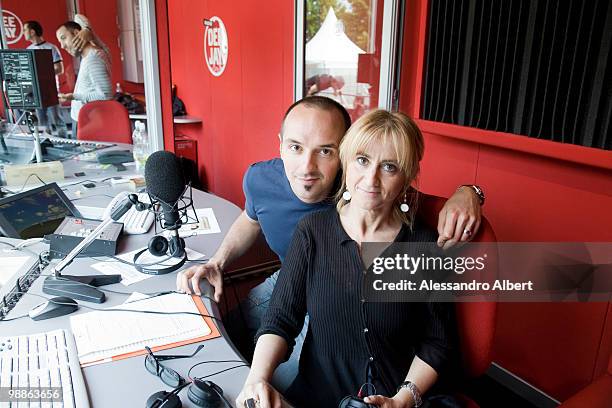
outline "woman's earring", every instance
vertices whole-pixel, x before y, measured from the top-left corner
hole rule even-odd
[[[410,207],[409,206],[407,203],[407,197],[405,192],[404,197],[404,202],[400,204],[400,209],[403,213],[407,213],[408,212]]]
[[[350,192],[347,190],[345,190],[342,195],[342,198],[346,201],[350,201],[352,197]]]

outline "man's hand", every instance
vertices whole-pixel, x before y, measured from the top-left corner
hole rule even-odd
[[[72,44],[73,48],[81,52],[85,46],[93,40],[93,34],[91,30],[87,28],[83,28],[73,37]]]
[[[445,204],[439,214],[438,225],[438,229],[439,237],[437,242],[438,246],[447,249],[453,246],[459,242],[464,242],[468,241],[475,235],[479,228],[481,220],[481,210],[480,199],[472,189],[467,186],[463,186],[454,193]]]
[[[58,95],[58,99],[60,103],[72,101],[74,98],[73,93],[59,93]]]
[[[223,281],[222,270],[218,263],[211,259],[208,263],[201,265],[194,266],[178,273],[177,276],[177,291],[192,294],[189,283],[196,295],[201,295],[199,283],[201,279],[207,279],[210,284],[214,287],[214,298],[216,302],[220,301],[223,291]]]
[[[246,401],[249,399],[256,401],[256,406],[263,408],[281,408],[281,396],[268,382],[263,380],[251,381],[247,381],[235,401],[236,407],[246,407]]]

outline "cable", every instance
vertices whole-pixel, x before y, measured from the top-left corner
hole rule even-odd
[[[10,104],[10,102],[7,95],[6,88],[6,80],[2,80],[2,92],[3,98],[7,106],[7,108],[10,113],[13,117],[13,121],[17,123],[17,119],[13,109]]]
[[[21,249],[31,245],[35,245],[36,244],[44,241],[44,238],[31,238],[27,239],[15,246],[15,249]]]
[[[31,250],[24,247],[40,242],[40,241],[37,240],[43,240],[39,238],[33,238],[22,242],[20,244],[16,245],[15,245],[11,243],[0,240],[0,244],[2,244],[10,247],[12,251],[17,251],[26,252],[31,254],[34,256],[39,257],[39,261],[40,259],[39,254],[38,254]],[[36,240],[36,242],[32,241]]]
[[[201,380],[227,371],[241,367],[250,367],[241,360],[207,360],[209,361],[204,361],[197,363],[190,367],[188,371],[187,377],[188,377],[190,381],[197,379]],[[191,373],[193,369],[199,366],[205,364],[210,363],[242,363],[236,366],[225,369],[205,376],[195,377],[191,377]]]
[[[92,252],[91,255],[84,256],[84,257],[101,262],[108,262],[108,260],[102,258],[110,258],[117,262],[125,264],[130,266],[137,267],[147,267],[152,266],[159,265],[173,258],[173,255],[169,255],[162,259],[152,263],[144,264],[138,264],[131,262],[125,260],[115,255],[109,255],[100,253]],[[65,253],[61,255],[66,255]]]
[[[82,307],[86,309],[105,312],[109,311],[114,312],[130,312],[147,314],[166,315],[192,315],[196,316],[207,317],[218,321],[222,323],[221,319],[211,315],[193,312],[165,312],[145,310],[120,309],[118,308],[108,308],[106,309],[96,308],[79,303],[79,307]],[[66,305],[73,306],[73,303],[63,302],[54,300],[53,298],[49,298],[44,296],[32,293],[20,291],[16,292],[24,295],[28,295],[38,297],[46,300],[54,304],[59,305]],[[5,321],[9,321],[19,319],[28,316],[28,314],[14,318],[8,319],[4,319],[0,320],[0,322]],[[138,299],[141,300],[147,300],[145,299]]]
[[[6,188],[3,189],[8,192],[10,194],[18,194],[22,192],[25,188],[28,183],[28,182],[32,176],[35,176],[43,185],[47,185],[49,183],[47,183],[39,177],[36,173],[32,173],[27,177],[20,190],[16,192],[9,190]]]
[[[112,198],[114,198],[115,197],[108,194],[91,194],[93,195],[88,195],[85,197],[78,197],[71,199],[72,202],[93,197],[100,196]]]
[[[64,191],[68,191],[66,187],[69,187],[77,185],[84,183],[92,183],[96,184],[97,183],[101,184],[104,183],[112,178],[113,177],[107,177],[107,178],[97,181],[89,179],[82,180],[68,184],[64,184],[62,187],[63,192]]]
[[[127,292],[117,291],[100,287],[96,287],[96,286],[85,283],[80,284],[90,287],[95,288],[104,292],[126,295],[131,295],[136,292]],[[173,293],[182,294],[181,292],[171,290],[169,291],[162,291],[158,292],[142,293],[142,294],[147,296],[154,297]],[[71,281],[70,279],[60,276],[55,279],[66,281]],[[53,274],[42,274],[39,276],[45,277],[56,276]],[[31,295],[37,296],[41,296],[33,294]],[[139,300],[145,300],[144,298]]]
[[[7,322],[21,319],[29,316],[29,314],[25,314],[17,317],[6,319],[7,318],[1,319],[0,317],[0,322]]]
[[[0,244],[2,244],[8,246],[12,249],[17,250],[17,246],[11,243],[0,240]]]
[[[186,262],[193,263],[200,263],[205,264],[209,262],[209,258],[197,259],[191,259],[187,258],[186,261]]]

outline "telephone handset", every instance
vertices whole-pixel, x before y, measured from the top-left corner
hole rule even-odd
[[[103,215],[103,219],[109,218],[114,210],[124,203],[124,200],[128,198],[131,193],[126,191],[121,191],[123,192],[118,193],[107,206],[104,211]],[[120,223],[126,217],[127,213],[124,216],[123,215],[119,221]],[[133,206],[130,210],[132,211]]]
[[[124,224],[124,233],[129,234],[144,234],[149,230],[155,220],[155,215],[153,210],[149,209],[145,209],[139,212],[135,205],[132,206],[118,221]],[[104,211],[103,216],[103,220],[110,216],[115,209],[121,206],[131,193],[129,192],[123,191],[113,198]],[[150,199],[147,193],[137,194],[139,202],[147,204],[150,203]]]

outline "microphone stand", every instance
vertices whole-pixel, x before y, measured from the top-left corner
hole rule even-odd
[[[65,268],[84,250],[96,239],[102,234],[109,225],[118,220],[130,209],[133,204],[132,201],[126,198],[124,204],[111,213],[111,217],[106,219],[87,236],[54,267],[52,269],[53,276],[48,276],[43,283],[43,293],[51,295],[66,296],[76,300],[81,300],[99,303],[105,302],[105,295],[102,291],[91,286],[102,286],[117,283],[121,281],[121,275],[89,275],[85,276],[69,275],[62,275],[61,271]]]

